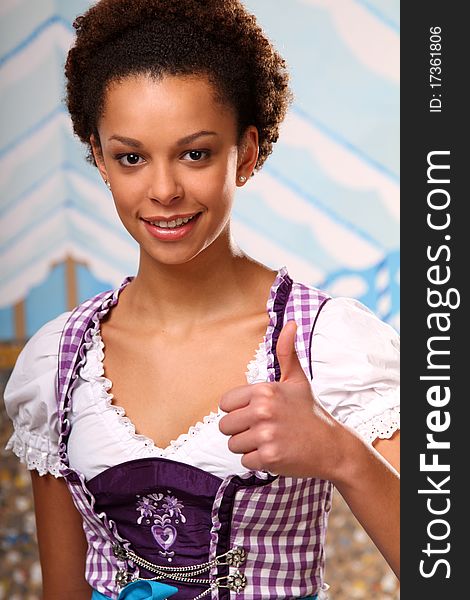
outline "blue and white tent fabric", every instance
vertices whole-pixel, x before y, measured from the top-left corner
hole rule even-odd
[[[245,1],[289,64],[295,100],[281,132],[280,140],[262,170],[240,190],[234,211],[233,230],[239,245],[249,254],[274,268],[286,265],[295,279],[321,287],[336,295],[346,295],[358,298],[398,330],[399,324],[399,0],[264,0]],[[118,285],[124,276],[136,272],[137,246],[120,224],[109,193],[95,169],[85,162],[83,148],[74,137],[64,105],[63,63],[73,39],[72,19],[90,6],[89,0],[1,0],[0,13],[0,340],[14,339],[14,306],[23,301],[28,337],[43,323],[66,309],[63,260],[71,256],[77,264],[78,301],[101,290]]]

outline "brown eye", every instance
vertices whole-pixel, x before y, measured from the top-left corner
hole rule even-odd
[[[200,151],[191,151],[190,153],[189,151],[189,155],[191,159],[196,161],[201,159],[200,158],[202,157],[202,152]]]
[[[187,152],[184,156],[189,158],[188,160],[191,162],[198,162],[204,159],[209,157],[210,153],[209,151],[201,150],[192,150]]]
[[[129,154],[120,155],[118,158],[119,162],[124,166],[134,166],[140,164],[141,157],[139,155],[131,153],[127,153]]]

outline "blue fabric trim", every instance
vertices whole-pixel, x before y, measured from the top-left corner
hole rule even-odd
[[[176,587],[153,581],[147,581],[139,580],[131,583],[125,586],[118,596],[118,600],[165,600],[179,591]],[[109,597],[95,590],[94,589],[91,600],[109,600]]]
[[[118,600],[163,600],[177,592],[177,588],[153,581],[137,581],[126,586],[121,592]],[[94,589],[91,600],[109,600],[108,597],[95,590]],[[318,595],[303,597],[301,600],[318,600]]]

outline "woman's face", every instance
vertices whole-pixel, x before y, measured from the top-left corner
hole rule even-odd
[[[106,94],[103,114],[98,127],[101,151],[92,137],[92,143],[97,163],[103,177],[109,181],[118,213],[125,227],[139,244],[142,252],[164,264],[181,264],[193,259],[217,240],[227,239],[222,233],[227,231],[235,191],[240,175],[250,176],[256,162],[258,143],[256,127],[248,128],[243,154],[237,146],[237,126],[234,112],[216,101],[213,88],[205,77],[167,76],[158,81],[145,76],[132,76],[110,85]]]

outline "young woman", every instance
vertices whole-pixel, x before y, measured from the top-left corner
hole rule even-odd
[[[25,346],[8,384],[4,398],[16,430],[8,445],[31,468],[45,600],[118,598],[324,598],[324,537],[334,484],[396,573],[399,567],[398,386],[398,341],[395,332],[353,299],[331,299],[324,292],[291,280],[286,269],[272,270],[246,255],[231,238],[230,221],[236,188],[246,184],[270,154],[291,98],[285,63],[238,0],[101,0],[75,21],[77,37],[66,64],[68,106],[75,129],[111,193],[123,225],[141,247],[138,274],[125,280],[119,289],[103,294],[46,324]]]

